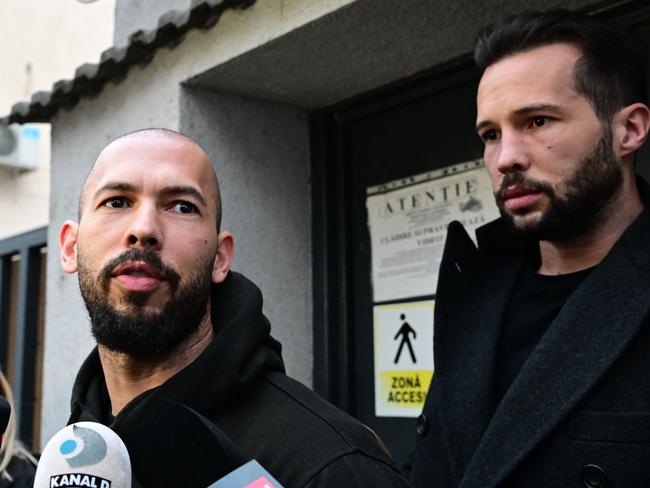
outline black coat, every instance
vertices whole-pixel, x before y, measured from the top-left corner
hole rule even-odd
[[[458,222],[450,226],[441,267],[435,314],[435,374],[419,426],[419,435],[411,480],[416,488],[571,487],[650,487],[650,272],[650,214],[645,210],[566,302],[500,403],[495,399],[495,370],[497,345],[506,307],[524,265],[526,243],[505,232],[499,220],[477,231],[478,251]]]
[[[80,370],[73,390],[71,422],[84,421],[98,421],[106,423],[119,435],[134,421],[140,404],[146,399],[168,399],[184,404],[211,420],[228,435],[246,458],[254,458],[287,488],[364,487],[405,487],[408,482],[381,447],[373,433],[356,420],[328,403],[306,387],[285,375],[279,345],[270,335],[270,325],[262,313],[262,297],[258,288],[243,276],[231,272],[225,282],[215,287],[212,299],[215,339],[197,359],[162,385],[133,399],[113,420],[110,416],[110,404],[97,351],[93,351]],[[190,475],[195,466],[180,466]]]

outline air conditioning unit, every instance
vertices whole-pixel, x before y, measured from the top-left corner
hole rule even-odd
[[[5,168],[20,172],[23,172],[37,169],[40,159],[42,139],[40,129],[31,125],[22,125],[14,124],[8,126],[4,125],[0,125],[0,168]]]

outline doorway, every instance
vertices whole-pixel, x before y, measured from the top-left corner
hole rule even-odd
[[[415,176],[429,173],[482,158],[483,145],[475,132],[475,95],[479,76],[467,59],[416,80],[412,80],[359,100],[315,114],[313,120],[314,235],[315,277],[315,387],[317,391],[373,429],[382,439],[400,466],[408,466],[411,451],[415,442],[417,414],[394,415],[380,410],[375,389],[375,363],[379,354],[390,355],[390,361],[416,365],[420,359],[411,346],[420,338],[403,327],[413,325],[403,306],[434,301],[435,284],[411,291],[407,298],[391,299],[390,295],[379,296],[373,292],[372,248],[367,207],[369,192],[383,185],[410,181]],[[385,341],[382,353],[377,348],[377,313],[392,308],[396,310],[390,335]],[[430,336],[425,349],[432,351]],[[410,380],[395,377],[394,382]]]

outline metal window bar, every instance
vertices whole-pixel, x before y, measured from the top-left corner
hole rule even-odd
[[[34,429],[35,417],[40,414],[37,407],[37,391],[41,391],[36,379],[40,376],[42,331],[39,327],[41,322],[44,303],[44,261],[41,250],[46,246],[48,228],[44,227],[0,241],[0,366],[6,371],[14,393],[15,408],[18,422],[18,437],[32,447],[37,447],[38,442],[37,434]]]

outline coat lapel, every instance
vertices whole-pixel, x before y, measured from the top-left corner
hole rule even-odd
[[[456,480],[460,480],[494,413],[495,403],[495,366],[499,332],[508,303],[524,264],[522,253],[502,253],[500,259],[491,261],[488,270],[474,248],[474,254],[466,252],[466,246],[461,239],[471,242],[463,229],[463,236],[449,237],[441,272],[441,283],[457,283],[437,291],[436,324],[445,324],[446,329],[435,327],[435,362],[442,367],[434,372],[440,388],[440,419],[446,443],[452,455]],[[477,292],[481,298],[476,307],[469,307],[463,301],[464,296],[476,296]],[[456,229],[449,228],[449,236]]]
[[[648,312],[650,304],[650,281],[647,277],[650,270],[650,217],[645,213],[630,227],[608,255],[569,299],[524,366],[496,411],[463,477],[461,488],[479,487],[483,488],[494,487],[564,418],[599,380],[635,336]]]

